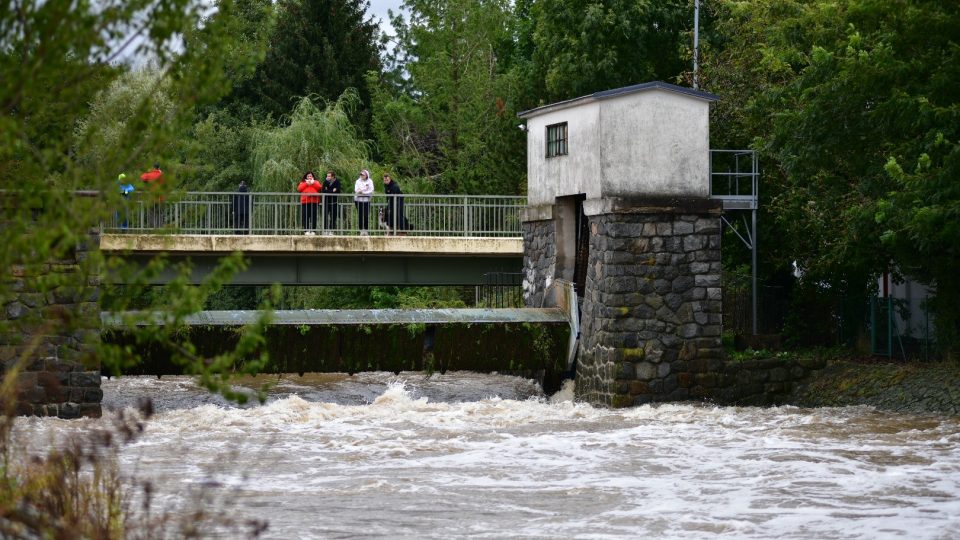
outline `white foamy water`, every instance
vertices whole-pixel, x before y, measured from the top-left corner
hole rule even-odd
[[[353,376],[283,377],[266,405],[239,408],[222,403],[183,378],[126,378],[104,382],[107,406],[124,407],[143,395],[155,398],[159,413],[149,421],[145,434],[121,453],[125,472],[154,480],[168,502],[201,487],[229,500],[231,515],[269,520],[268,538],[657,538],[910,538],[948,539],[960,537],[960,417],[898,415],[869,409],[727,408],[685,404],[612,411],[539,396],[534,383],[510,377],[459,373],[436,375],[375,373]],[[84,428],[94,422],[20,418],[17,424],[18,439],[39,444],[50,436]]]

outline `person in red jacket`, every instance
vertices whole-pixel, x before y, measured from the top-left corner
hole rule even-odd
[[[314,229],[316,228],[318,210],[318,206],[321,201],[322,184],[316,180],[312,171],[309,171],[303,175],[301,182],[297,185],[297,191],[301,193],[300,201],[301,205],[301,214],[302,226],[305,231],[304,235],[315,235]]]
[[[141,174],[140,178],[144,183],[147,193],[154,193],[161,189],[164,181],[163,174],[159,164],[154,164],[153,169]],[[153,228],[161,227],[163,224],[162,209],[159,203],[163,201],[163,196],[157,196],[155,200],[147,210],[147,226]]]

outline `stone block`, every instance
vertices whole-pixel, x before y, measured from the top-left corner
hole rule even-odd
[[[79,410],[79,414],[81,417],[92,418],[100,418],[102,415],[102,409],[100,403],[84,403],[80,405]]]
[[[618,394],[613,396],[611,404],[612,408],[626,408],[631,406],[635,404],[635,400],[631,395]]]
[[[82,402],[94,403],[98,403],[102,401],[103,397],[103,390],[100,388],[88,388],[83,391]]]
[[[660,295],[665,295],[669,294],[672,290],[672,283],[670,280],[662,279],[658,279],[654,281],[654,292]]]
[[[635,374],[637,380],[645,381],[649,381],[657,376],[657,367],[654,363],[643,361],[645,362],[640,362],[635,365]]]
[[[650,391],[648,382],[642,381],[632,381],[629,385],[629,394],[631,395],[648,394]]]
[[[707,247],[708,243],[706,237],[693,235],[683,237],[683,252],[689,252],[700,251]]]
[[[699,335],[700,331],[700,326],[696,324],[684,324],[680,326],[680,331],[679,333],[680,337],[688,339],[693,338]]]
[[[619,367],[616,378],[621,379],[631,380],[636,378],[636,371],[633,362],[624,361],[619,363]]]
[[[690,398],[690,393],[689,389],[680,387],[673,390],[669,394],[666,398],[666,401],[681,401],[686,400]]]
[[[713,388],[718,386],[718,375],[715,373],[698,373],[693,376],[693,380],[696,385],[701,386],[705,388]]]
[[[657,372],[657,376],[663,378],[668,376],[671,372],[671,367],[669,363],[662,363],[658,365]]]
[[[652,309],[656,310],[664,305],[664,301],[662,297],[658,295],[644,295],[644,303]]]
[[[80,406],[78,403],[68,402],[60,405],[60,411],[58,415],[61,418],[67,419],[80,418]]]
[[[664,296],[664,300],[668,308],[674,311],[678,311],[684,302],[683,295],[675,293],[670,292]]]
[[[675,324],[681,324],[681,320],[677,318],[673,311],[666,306],[664,306],[655,312],[655,315],[645,318],[650,319],[656,318],[658,321],[668,323]]]
[[[667,237],[664,241],[662,247],[663,251],[670,253],[684,253],[684,244],[681,237],[674,237]]]
[[[18,301],[14,301],[9,303],[5,306],[5,311],[7,318],[15,320],[19,319],[25,315],[28,310],[26,306]]]
[[[691,385],[693,379],[692,375],[688,372],[684,372],[680,373],[677,373],[677,378],[679,387],[684,388],[689,388]]]
[[[706,234],[718,234],[721,229],[720,221],[719,218],[698,218],[694,225],[695,232]]]
[[[698,287],[705,287],[710,288],[715,287],[719,288],[721,283],[721,277],[717,274],[699,274],[695,276],[695,285]]]
[[[71,386],[86,387],[99,387],[101,382],[101,377],[99,372],[95,371],[88,371],[84,372],[75,372],[71,373]]]
[[[769,380],[772,382],[785,382],[788,378],[788,374],[787,370],[783,367],[776,367],[769,371]]]
[[[672,287],[672,292],[677,293],[682,293],[687,291],[693,287],[695,282],[695,278],[690,276],[681,276],[673,280]]]
[[[694,232],[694,224],[686,221],[678,221],[673,224],[673,234],[678,236],[690,234]]]
[[[769,394],[781,394],[785,391],[785,387],[783,382],[769,382],[764,387],[764,393]]]

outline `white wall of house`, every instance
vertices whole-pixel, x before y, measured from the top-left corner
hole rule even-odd
[[[600,120],[600,102],[593,102],[542,114],[530,119],[527,124],[528,140],[527,154],[528,176],[528,205],[553,204],[555,197],[586,193],[588,198],[597,198],[601,196],[601,169],[598,157],[601,153]],[[568,155],[546,158],[547,136],[547,126],[567,121],[568,131]]]
[[[716,98],[708,94],[694,95],[677,91],[678,87],[664,85],[632,91],[627,87],[624,92],[611,95],[596,94],[527,111],[519,116],[527,120],[528,144],[528,201],[530,205],[553,204],[556,197],[585,193],[588,199],[607,197],[656,196],[709,197],[709,103]],[[568,130],[568,155],[546,158],[547,126],[566,122]]]
[[[602,139],[600,157],[603,178],[602,193],[604,197],[637,196],[664,196],[709,197],[709,103],[703,100],[661,90],[650,91],[600,100],[600,134]]]

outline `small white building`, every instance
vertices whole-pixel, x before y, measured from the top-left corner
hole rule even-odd
[[[528,141],[528,205],[553,205],[557,197],[585,194],[587,200],[643,196],[658,197],[708,198],[710,194],[709,104],[719,98],[713,94],[660,82],[650,82],[600,92],[522,112],[518,116],[527,121]]]

